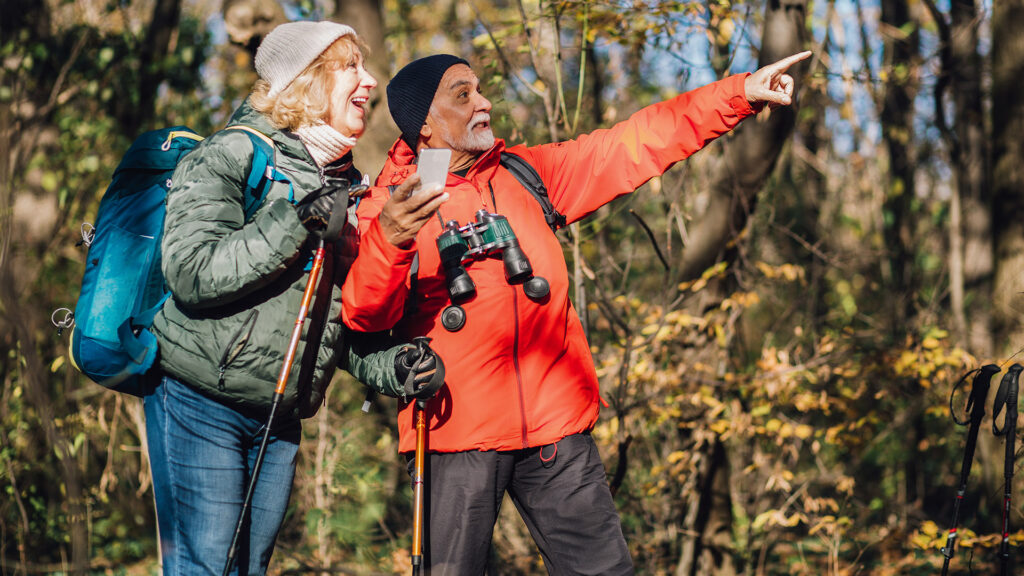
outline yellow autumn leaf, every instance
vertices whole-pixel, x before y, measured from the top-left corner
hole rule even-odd
[[[715,421],[710,424],[710,429],[714,432],[719,435],[723,435],[729,430],[730,426],[730,422],[724,419],[720,419]]]

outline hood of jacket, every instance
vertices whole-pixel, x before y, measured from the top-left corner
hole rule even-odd
[[[417,154],[402,139],[398,139],[388,151],[387,158],[381,172],[376,181],[376,185],[381,186],[397,185],[404,181],[408,176],[416,171]],[[464,178],[471,181],[486,181],[491,179],[499,166],[501,152],[505,150],[505,143],[503,139],[495,139],[495,142],[490,149],[480,154],[469,169]]]

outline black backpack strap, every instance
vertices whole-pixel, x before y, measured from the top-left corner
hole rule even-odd
[[[547,189],[536,170],[523,158],[507,151],[502,151],[500,157],[500,164],[504,167],[530,192],[541,206],[546,222],[553,232],[566,225],[566,217],[556,210],[550,200]]]

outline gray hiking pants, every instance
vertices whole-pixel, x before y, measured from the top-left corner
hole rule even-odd
[[[424,542],[425,566],[431,576],[499,574],[504,570],[488,563],[493,529],[504,494],[508,492],[539,548],[549,575],[632,575],[633,567],[597,447],[588,433],[569,436],[552,445],[515,451],[470,451],[454,453],[432,453],[427,457],[425,515],[428,520]]]

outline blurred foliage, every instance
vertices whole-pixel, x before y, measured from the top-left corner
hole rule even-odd
[[[967,369],[999,359],[977,357],[952,335],[947,307],[948,160],[924,131],[910,137],[922,156],[911,216],[917,289],[894,294],[884,272],[884,193],[893,186],[877,133],[874,97],[886,78],[927,70],[871,70],[870,48],[845,39],[824,4],[807,20],[822,61],[805,83],[798,125],[746,228],[722,252],[729,255],[698,278],[682,278],[674,267],[707,200],[708,179],[723,151],[719,142],[563,234],[571,269],[578,269],[586,302],[576,302],[585,317],[607,407],[595,429],[639,573],[762,574],[934,574],[940,564],[965,434],[948,419],[950,385]],[[143,129],[183,123],[207,134],[223,123],[254,81],[248,53],[222,42],[219,14],[201,3],[185,2],[163,58],[145,62],[143,46],[161,24],[148,16],[159,1],[11,2],[0,25],[0,132],[9,148],[0,166],[0,271],[12,286],[0,302],[2,326],[24,320],[27,330],[0,334],[0,490],[0,574],[63,572],[77,526],[86,531],[91,574],[154,574],[157,547],[139,401],[103,391],[67,366],[67,333],[57,338],[49,320],[52,309],[73,306],[85,257],[78,224],[92,219],[107,179],[132,138]],[[731,72],[753,68],[764,6],[745,2],[481,2],[386,0],[380,2],[394,67],[427,53],[449,51],[471,57],[494,104],[495,130],[512,142],[542,143],[609,125],[646,105]],[[328,408],[306,423],[291,505],[272,567],[273,573],[408,573],[411,493],[404,458],[398,455],[393,400],[377,399],[369,416],[359,411],[362,388],[341,374],[330,391]],[[995,566],[1000,487],[981,483],[979,469],[1001,469],[1001,462],[979,451],[954,564],[981,571]],[[495,534],[495,559],[503,574],[545,573],[525,527],[506,503]],[[914,315],[895,327],[888,316],[892,300],[908,301]],[[296,2],[292,14],[330,13],[330,3]],[[148,79],[156,78],[152,108],[141,110]],[[69,502],[71,481],[80,482],[84,503]],[[880,43],[876,25],[864,25],[867,40]],[[44,381],[43,399],[28,392]],[[81,477],[61,472],[70,461]],[[80,503],[87,518],[71,518]]]

